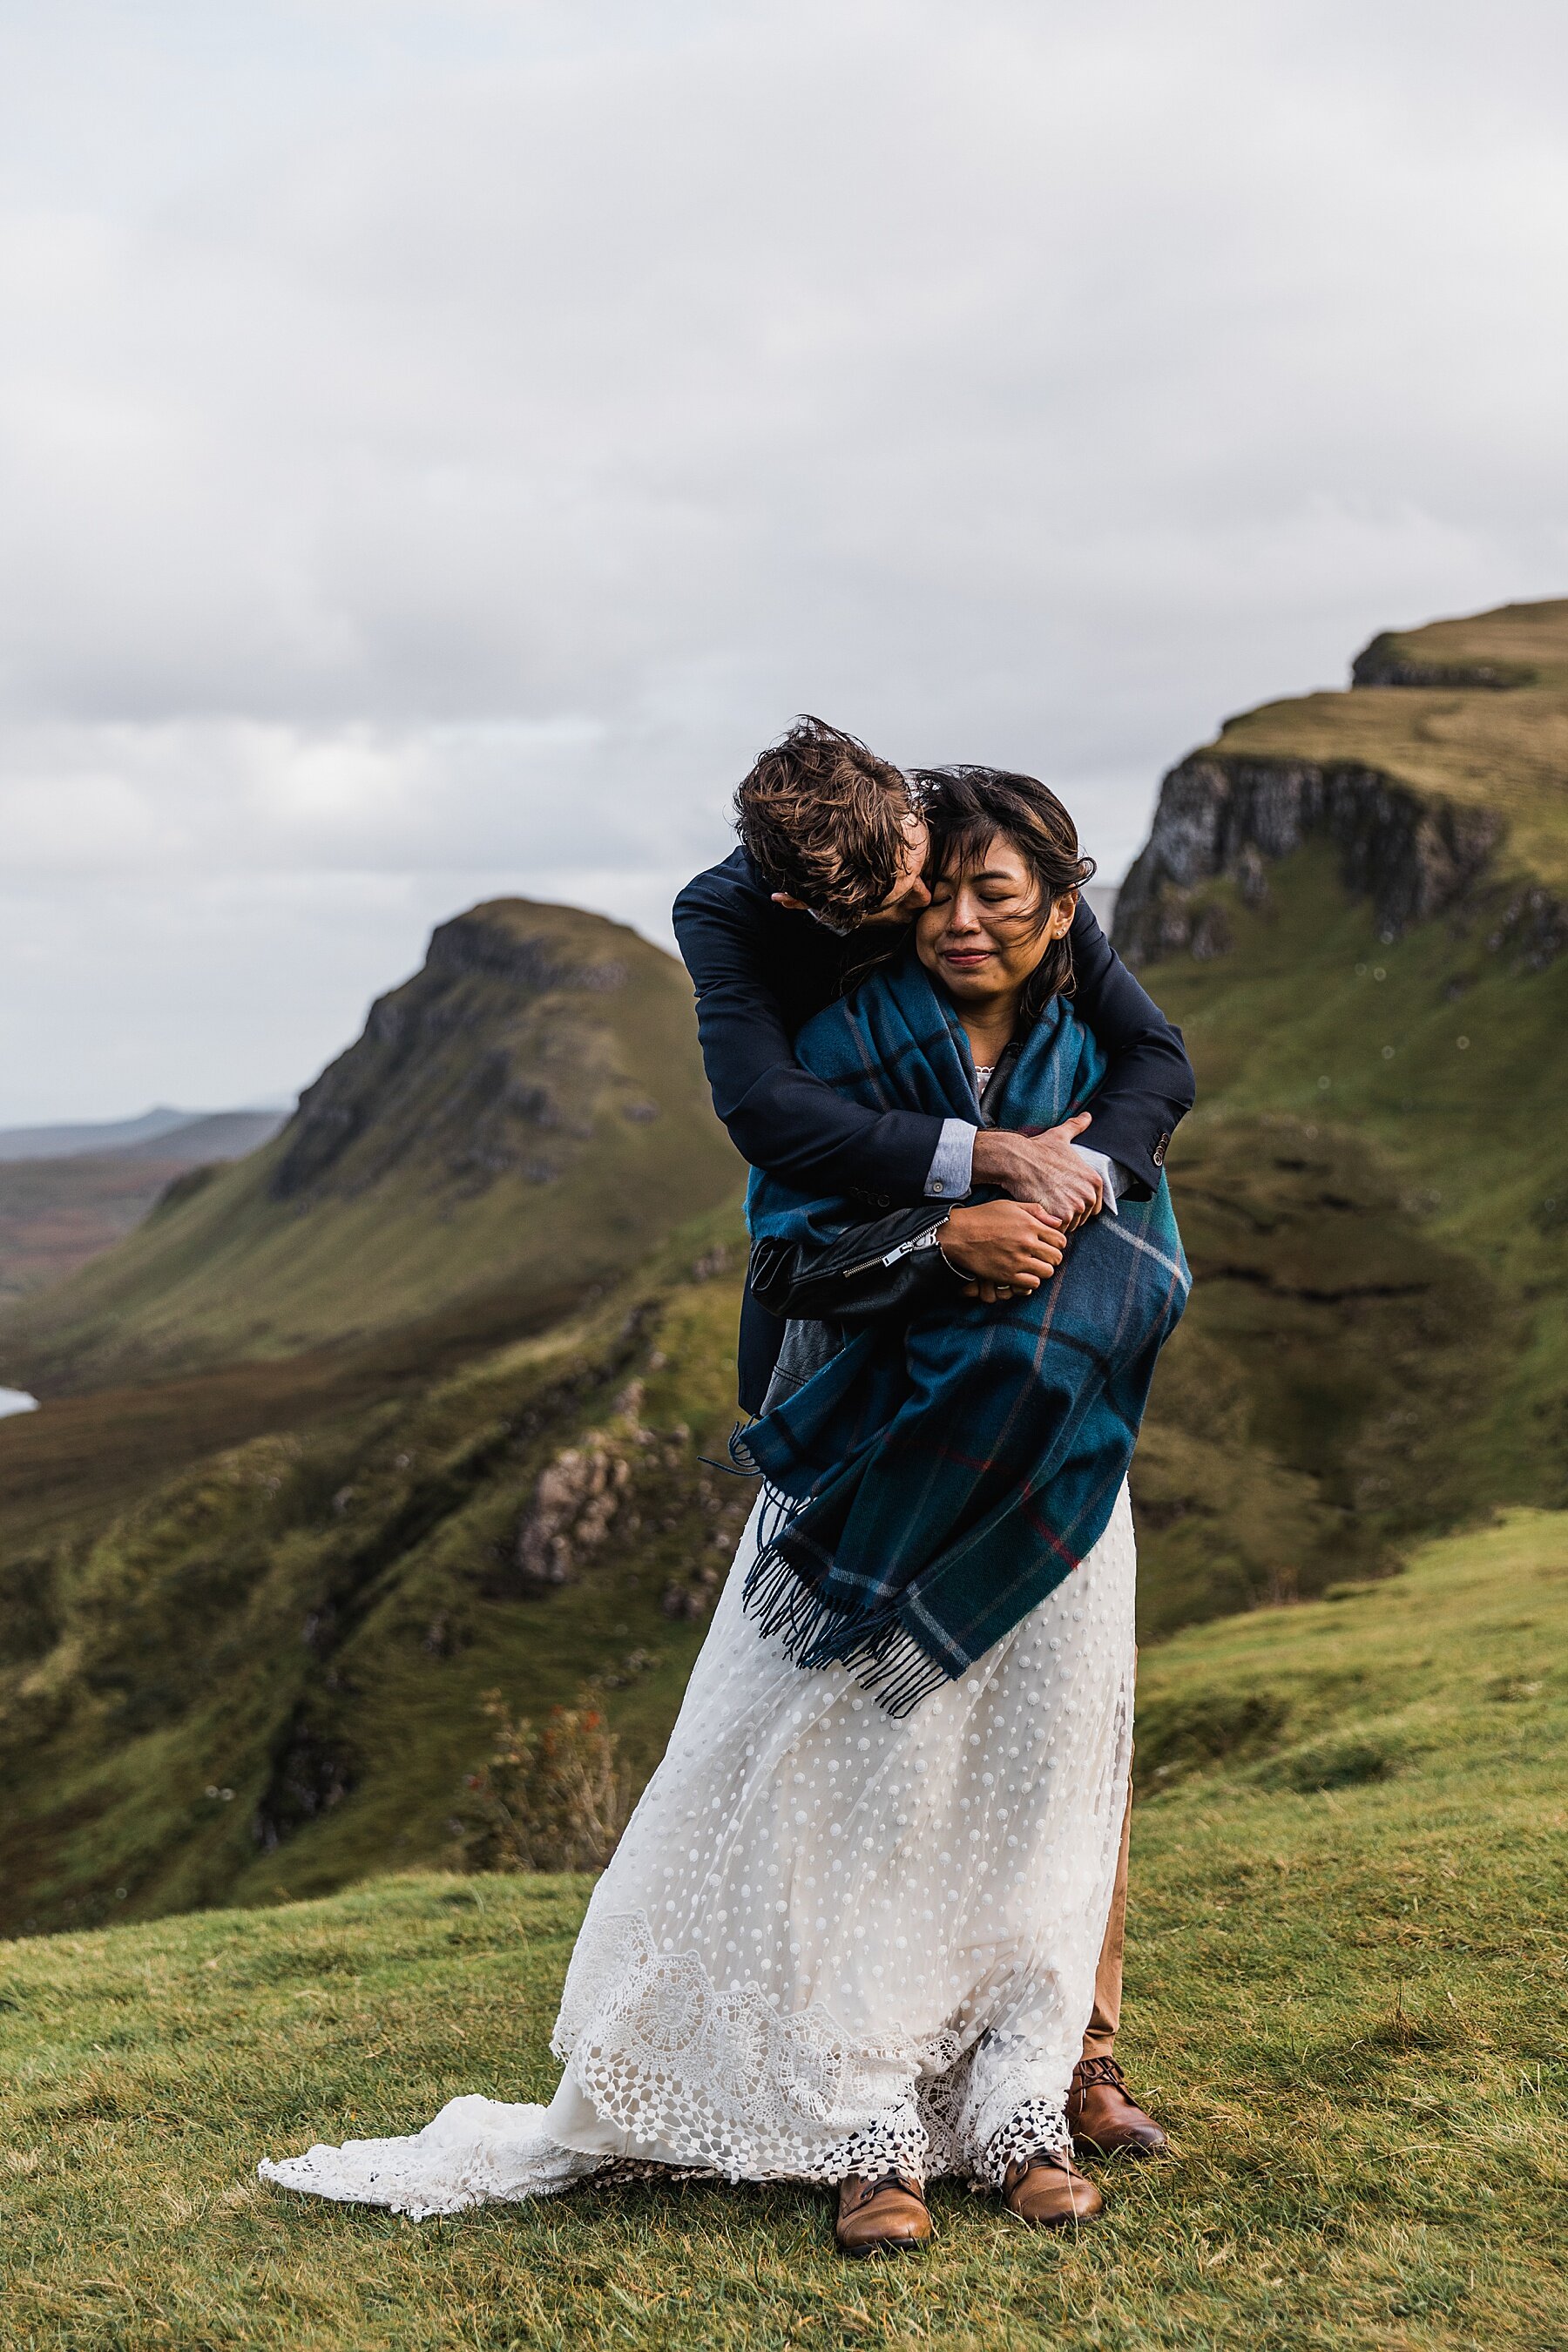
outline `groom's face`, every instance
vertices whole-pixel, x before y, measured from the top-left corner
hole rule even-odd
[[[884,903],[867,919],[870,926],[910,921],[930,904],[931,893],[923,877],[929,852],[929,834],[923,819],[912,812],[903,821],[904,839],[898,878]]]
[[[931,891],[923,877],[929,852],[929,833],[923,819],[911,811],[902,819],[902,841],[898,876],[885,900],[855,929],[873,928],[910,922],[931,903]],[[844,928],[800,898],[782,891],[772,893],[774,903],[786,908],[811,913],[835,931]]]

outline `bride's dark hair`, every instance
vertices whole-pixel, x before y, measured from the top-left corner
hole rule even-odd
[[[991,841],[1000,833],[1012,843],[1036,877],[1040,891],[1036,919],[1037,934],[1047,926],[1053,905],[1069,891],[1082,887],[1094,874],[1096,863],[1080,853],[1076,825],[1066,807],[1047,785],[1026,775],[974,765],[953,765],[913,773],[931,839],[927,880],[951,866],[961,876],[979,866]],[[1069,936],[1051,941],[1026,987],[1020,1009],[1026,1019],[1035,1019],[1056,993],[1072,992],[1073,973]]]

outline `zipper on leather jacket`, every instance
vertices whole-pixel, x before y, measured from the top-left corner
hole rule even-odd
[[[936,1234],[948,1219],[944,1216],[933,1226],[897,1245],[889,1253],[873,1256],[844,1269],[839,1278],[847,1280],[866,1272],[875,1265],[889,1267],[917,1250],[934,1245]]]

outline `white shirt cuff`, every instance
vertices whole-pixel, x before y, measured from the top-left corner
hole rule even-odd
[[[1088,1163],[1100,1179],[1103,1190],[1103,1206],[1115,1215],[1120,1194],[1127,1189],[1130,1181],[1127,1171],[1107,1155],[1075,1142],[1069,1147]]]
[[[972,1187],[973,1145],[977,1130],[972,1123],[954,1118],[944,1119],[938,1145],[928,1172],[924,1189],[926,1197],[956,1200],[965,1197]]]

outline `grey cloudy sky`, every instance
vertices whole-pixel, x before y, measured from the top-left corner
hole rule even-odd
[[[430,923],[487,894],[569,897],[664,936],[672,889],[726,846],[728,794],[756,748],[801,708],[824,711],[903,761],[987,757],[1044,772],[1065,791],[1108,877],[1137,850],[1161,771],[1234,708],[1342,678],[1349,656],[1377,626],[1568,589],[1565,491],[1568,11],[1530,0],[1411,5],[1407,0],[0,0],[0,1122],[287,1097],[355,1031],[368,999],[415,966]]]

